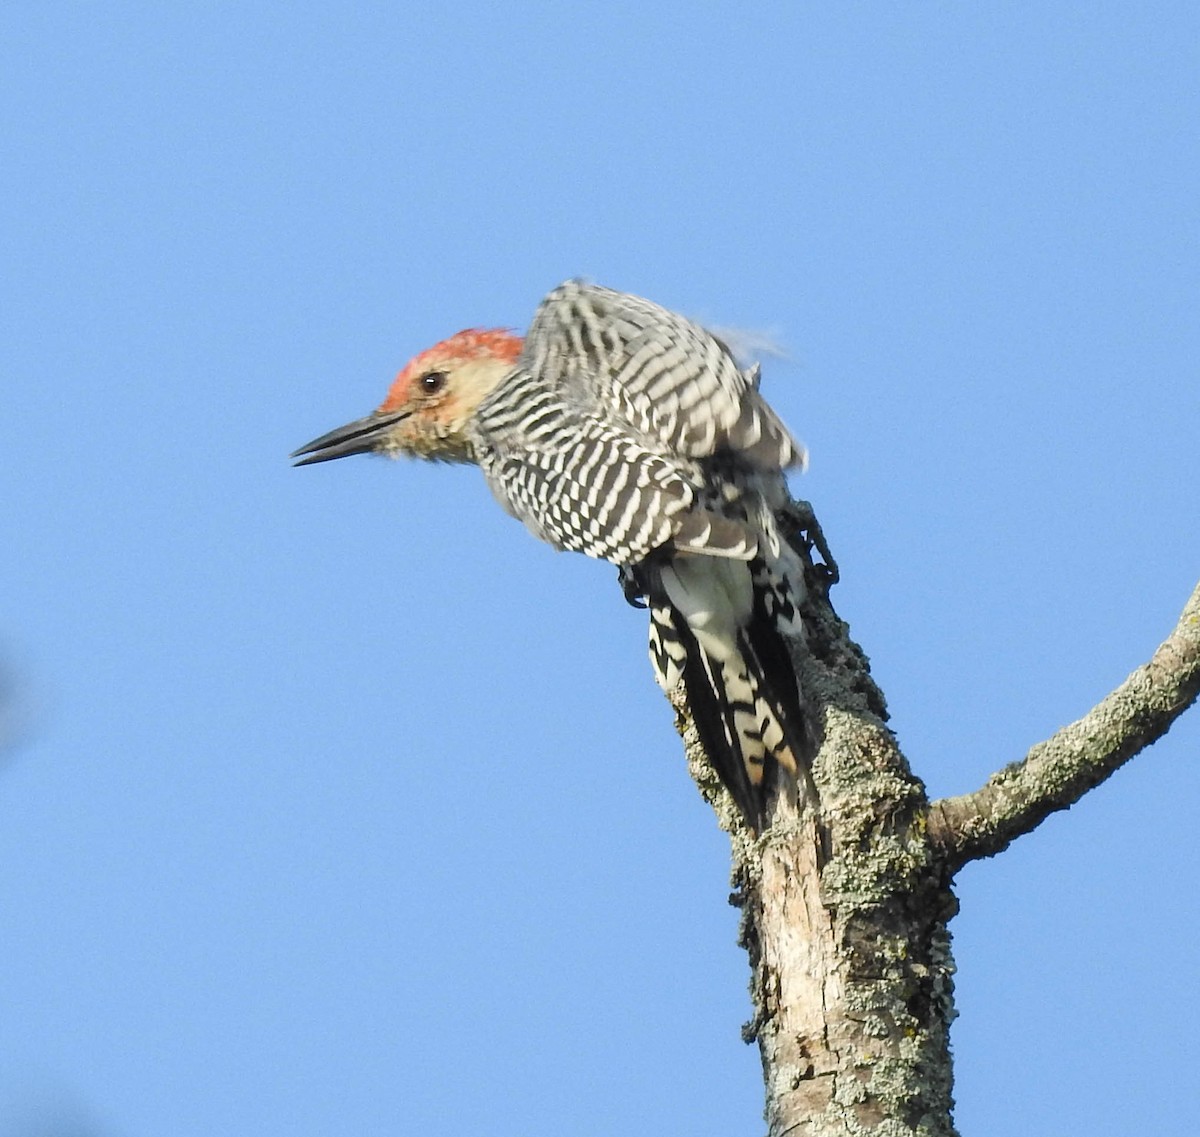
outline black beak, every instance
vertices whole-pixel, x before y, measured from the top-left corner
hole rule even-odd
[[[370,415],[335,429],[315,439],[293,452],[289,457],[301,459],[293,464],[299,466],[322,462],[351,455],[373,451],[387,430],[408,416],[408,412],[384,414],[375,412]]]

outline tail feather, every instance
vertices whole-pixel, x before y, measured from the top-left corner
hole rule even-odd
[[[805,634],[797,606],[797,598],[792,595],[787,577],[769,580],[756,579],[754,609],[743,635],[743,654],[755,661],[762,697],[770,706],[777,735],[772,738],[772,748],[781,764],[794,779],[808,776],[803,760],[809,749],[807,715],[790,643],[805,643]],[[759,560],[751,568],[759,570],[758,577],[768,575],[765,565]]]
[[[730,701],[723,667],[706,653],[677,610],[668,603],[651,605],[651,656],[659,683],[669,693],[683,681],[692,717],[704,750],[719,777],[751,825],[758,831],[762,825],[762,795],[760,789],[764,771],[764,757],[753,749],[747,754],[742,743],[742,732],[755,724],[749,708],[736,706]]]
[[[689,558],[682,583],[667,564],[650,573],[651,657],[660,685],[670,693],[682,680],[699,738],[716,772],[755,831],[762,832],[767,794],[781,772],[791,781],[807,780],[803,700],[784,633],[795,634],[800,622],[788,594],[775,584],[764,588],[769,571],[761,561],[736,565],[743,575],[705,558]],[[721,577],[710,590],[718,600],[728,600],[739,578],[747,589],[744,605],[736,596],[730,610],[737,619],[725,624],[697,600],[709,570]]]

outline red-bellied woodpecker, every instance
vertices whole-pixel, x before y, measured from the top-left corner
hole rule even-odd
[[[804,466],[805,454],[758,392],[758,367],[741,370],[724,344],[701,327],[642,298],[570,281],[545,297],[524,340],[503,330],[465,330],[415,357],[398,375],[378,411],[318,438],[293,454],[305,464],[366,452],[478,463],[497,499],[538,536],[560,549],[579,551],[616,564],[630,600],[644,596],[651,610],[650,654],[659,684],[670,693],[682,681],[701,741],[716,770],[753,827],[761,830],[766,789],[777,768],[796,778],[804,760],[803,702],[788,643],[804,643],[797,607],[804,594],[803,564],[780,530],[777,514],[787,501],[784,469]]]

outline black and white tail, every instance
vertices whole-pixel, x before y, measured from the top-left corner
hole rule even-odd
[[[650,654],[658,682],[669,693],[682,681],[700,740],[715,769],[755,832],[763,831],[768,793],[782,776],[793,785],[808,783],[804,705],[788,640],[803,643],[803,631],[789,574],[779,574],[758,555],[749,561],[700,556],[680,556],[646,570],[651,615]]]

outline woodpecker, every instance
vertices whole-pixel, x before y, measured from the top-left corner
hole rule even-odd
[[[416,356],[400,371],[377,411],[315,439],[292,454],[299,466],[368,452],[477,464],[500,504],[538,536],[560,550],[577,551],[615,564],[629,601],[650,610],[650,654],[657,681],[669,695],[682,683],[702,745],[719,776],[753,829],[762,832],[767,794],[781,772],[793,787],[806,776],[804,703],[792,656],[805,642],[798,607],[804,595],[804,566],[777,519],[788,498],[784,471],[805,466],[806,454],[759,392],[759,367],[742,369],[719,337],[646,299],[571,280],[545,296],[524,339],[507,330],[474,328],[459,332]]]

